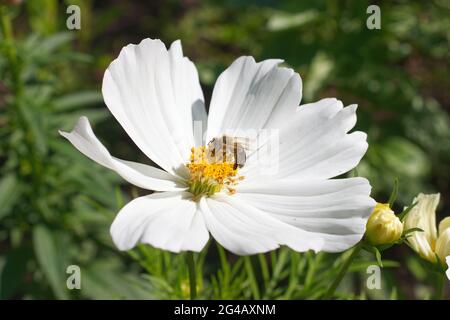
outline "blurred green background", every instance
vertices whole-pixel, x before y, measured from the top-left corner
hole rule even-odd
[[[419,192],[440,192],[442,197],[440,211],[442,216],[450,213],[449,183],[450,173],[450,83],[449,70],[450,2],[445,0],[415,1],[373,1],[219,0],[146,1],[84,0],[63,1],[49,0],[16,1],[1,0],[0,71],[0,299],[43,298],[186,298],[187,282],[184,268],[178,256],[141,246],[129,253],[121,253],[115,249],[109,236],[109,226],[121,206],[130,199],[146,192],[124,183],[119,177],[89,160],[58,135],[57,129],[70,130],[80,115],[88,116],[97,134],[112,154],[128,160],[148,162],[109,113],[103,103],[100,91],[103,72],[125,44],[138,42],[147,37],[162,39],[167,44],[181,38],[185,54],[197,65],[207,102],[217,76],[239,55],[252,55],[257,59],[280,58],[302,75],[304,87],[302,104],[326,97],[337,97],[347,104],[359,104],[357,128],[368,133],[369,149],[356,172],[372,181],[374,199],[386,202],[395,178],[399,179],[398,211]],[[433,279],[429,279],[426,268],[405,245],[387,252],[392,268],[385,272],[383,290],[364,293],[365,267],[371,256],[348,278],[341,290],[350,292],[348,298],[429,298],[433,292]],[[286,265],[270,265],[271,272],[278,272],[276,281],[264,287],[265,297],[286,298],[315,297],[305,291],[314,275],[310,269],[327,270],[335,255],[299,255],[283,249],[262,258],[279,260],[285,256]],[[215,272],[227,253],[206,250],[200,257],[206,276],[203,298],[258,298],[244,274],[248,263],[228,254],[231,268],[227,271]],[[82,268],[82,290],[67,291],[65,267],[73,263]],[[81,7],[81,30],[68,31],[66,27],[67,7],[70,3]],[[381,30],[367,30],[367,6],[375,3],[381,7]]]

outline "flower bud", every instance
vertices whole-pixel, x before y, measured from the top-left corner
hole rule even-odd
[[[383,204],[379,203],[375,206],[374,210],[368,220],[366,227],[366,239],[373,245],[379,245],[392,243],[396,241],[401,237],[403,230],[403,226],[400,220],[389,207],[389,204]]]

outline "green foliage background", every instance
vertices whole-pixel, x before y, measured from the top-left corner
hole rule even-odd
[[[98,299],[111,298],[143,299],[188,297],[188,280],[183,257],[143,246],[128,253],[121,253],[115,249],[109,236],[109,226],[116,213],[126,201],[144,192],[126,184],[116,175],[90,161],[57,134],[59,129],[70,130],[80,115],[88,116],[98,135],[113,154],[129,160],[148,162],[108,112],[102,101],[100,88],[103,72],[125,44],[138,42],[145,37],[160,38],[167,44],[176,39],[182,39],[184,52],[196,63],[207,100],[209,100],[216,77],[239,55],[252,55],[257,59],[280,58],[302,75],[304,87],[303,103],[331,96],[341,99],[346,104],[359,104],[357,128],[368,132],[369,150],[356,172],[372,181],[374,199],[386,202],[396,176],[400,183],[397,210],[410,203],[417,192],[442,192],[440,213],[450,213],[449,184],[450,172],[449,69],[450,3],[444,0],[416,1],[325,1],[267,0],[101,1],[87,0],[65,1],[50,0],[8,1],[1,2],[0,71],[0,299],[49,298],[63,299],[86,298]],[[327,254],[298,254],[284,248],[270,254],[241,258],[229,254],[211,241],[209,249],[197,256],[200,298],[319,298],[336,273],[343,256]],[[436,292],[434,277],[427,272],[427,266],[405,246],[394,248],[385,254],[382,290],[365,290],[366,268],[376,260],[370,254],[362,255],[339,289],[338,298],[430,298]],[[80,265],[82,272],[82,290],[66,290],[66,267],[72,264]],[[66,8],[71,3],[81,7],[81,31],[68,31],[66,27]],[[374,3],[381,7],[381,30],[366,29],[367,6]]]

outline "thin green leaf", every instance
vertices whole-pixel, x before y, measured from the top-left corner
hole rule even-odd
[[[85,91],[83,92],[79,92],[65,95],[55,100],[54,103],[55,111],[64,111],[76,109],[82,107],[90,106],[96,104],[100,103],[103,101],[101,93],[97,91]]]
[[[380,267],[383,267],[383,264],[381,254],[379,250],[375,247],[374,246],[375,255],[377,262]]]
[[[390,209],[391,208],[392,208],[394,204],[398,194],[398,178],[395,178],[394,183],[393,189],[390,196],[388,201]]]
[[[410,212],[417,204],[417,202],[414,203],[410,206],[400,213],[399,212],[398,217],[402,222],[404,221],[406,217]]]
[[[67,32],[61,32],[53,35],[49,37],[44,38],[35,49],[35,51],[40,53],[38,54],[42,55],[44,53],[50,53],[73,40],[75,36],[74,35],[73,33]]]
[[[424,232],[424,230],[420,228],[411,228],[409,229],[405,231],[404,230],[403,236],[405,236],[413,232]]]

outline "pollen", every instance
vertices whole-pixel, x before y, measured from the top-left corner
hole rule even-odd
[[[188,191],[194,195],[193,200],[198,201],[203,196],[211,196],[216,193],[221,191],[222,189],[226,189],[230,195],[236,192],[234,188],[238,182],[242,180],[244,176],[238,176],[238,170],[233,162],[226,161],[215,161],[214,158],[208,157],[208,147],[204,146],[191,148],[190,162],[186,165],[190,173],[189,183],[189,187]]]

